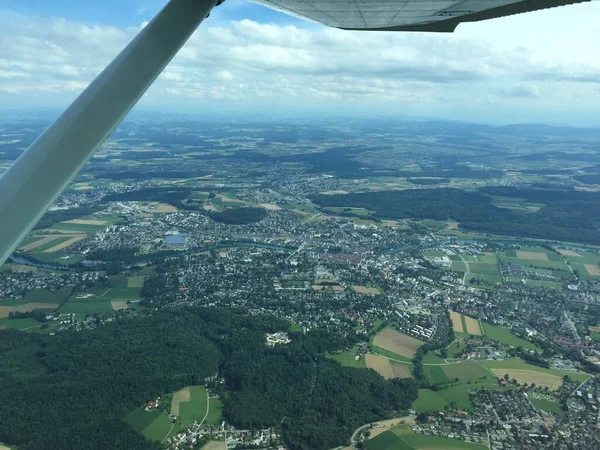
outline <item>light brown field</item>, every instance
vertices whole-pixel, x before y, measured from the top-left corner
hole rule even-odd
[[[577,257],[581,257],[581,255],[573,251],[565,249],[557,249],[557,250],[561,255],[566,256]]]
[[[86,234],[86,232],[85,231],[77,230],[68,230],[56,229],[52,229],[52,232],[63,234],[71,235],[82,234]]]
[[[292,209],[291,211],[298,214],[303,215],[311,215],[311,213],[309,212],[297,209]]]
[[[234,198],[221,194],[217,195],[225,202],[232,202],[243,203],[243,201],[239,199]]]
[[[62,236],[56,235],[48,235],[50,236],[45,236],[40,239],[21,247],[20,250],[24,250],[26,251],[31,250],[46,244]]]
[[[212,204],[204,204],[203,207],[204,210],[209,211],[217,211],[217,208]]]
[[[517,250],[516,253],[518,258],[521,259],[539,260],[542,261],[549,261],[548,257],[546,253],[536,252],[525,251]]]
[[[534,383],[538,386],[547,387],[554,390],[558,389],[561,385],[562,381],[562,377],[561,377],[532,370],[516,369],[512,369],[492,368],[491,370],[500,378],[508,373],[511,379],[515,378],[520,385],[526,383],[530,384]]]
[[[10,312],[28,312],[32,311],[36,309],[55,309],[60,305],[57,303],[47,303],[31,302],[20,306],[0,306],[0,318],[4,318],[8,317]]]
[[[448,222],[447,224],[447,228],[450,229],[458,229],[459,223],[457,222]]]
[[[226,450],[226,446],[225,442],[219,441],[210,441],[200,449],[203,450]]]
[[[345,190],[329,190],[331,191],[327,191],[323,192],[323,194],[328,195],[347,195],[349,192]]]
[[[91,189],[93,187],[88,183],[76,183],[74,189],[78,191],[87,190]]]
[[[11,450],[11,447],[6,446],[2,444],[0,444],[0,450]]]
[[[190,389],[191,388],[187,387],[180,390],[173,394],[171,405],[171,414],[179,416],[179,404],[182,402],[191,402],[191,394]]]
[[[589,326],[590,333],[591,332],[600,333],[600,327]]]
[[[390,379],[395,378],[395,374],[389,359],[385,357],[378,355],[367,353],[365,358],[367,367],[374,370],[386,379]]]
[[[590,264],[584,264],[585,267],[588,273],[593,276],[600,276],[600,267],[596,266],[598,265]]]
[[[375,336],[373,343],[374,345],[402,356],[412,359],[417,351],[423,344],[423,342],[409,336],[401,333],[391,328],[385,328],[382,332]]]
[[[454,332],[463,333],[463,327],[461,318],[461,314],[451,310],[450,314],[452,322]]]
[[[467,316],[463,316],[465,317],[465,321],[467,328],[467,333],[471,335],[478,335],[476,336],[482,335],[481,328],[478,320],[475,319]]]
[[[408,365],[402,364],[391,364],[394,375],[397,378],[412,378],[412,373],[411,373]]]
[[[85,238],[87,236],[85,235],[81,236],[75,236],[68,240],[52,247],[45,250],[44,253],[48,253],[57,252],[64,249],[77,242]]]
[[[2,331],[6,329],[6,327],[4,326],[0,326],[0,331]],[[1,449],[6,447],[2,447],[0,444],[0,450],[3,450]]]
[[[178,211],[176,207],[172,205],[165,203],[159,203],[152,211],[152,213],[173,213]]]
[[[107,223],[107,222],[103,220],[93,219],[74,219],[62,222],[63,223],[75,224],[84,225],[96,225],[94,226],[103,225]]]
[[[116,311],[121,310],[128,309],[127,300],[112,300],[111,303],[112,309]]]
[[[273,204],[265,203],[261,203],[258,205],[262,207],[265,209],[272,211],[277,211],[283,209],[277,205]]]
[[[353,285],[352,287],[355,292],[371,295],[379,295],[380,291],[376,288],[370,287],[372,288],[368,288],[365,286],[359,286]]]

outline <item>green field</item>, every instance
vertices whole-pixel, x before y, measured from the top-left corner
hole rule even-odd
[[[49,249],[53,247],[69,240],[74,236],[70,236],[68,235],[66,236],[60,236],[52,240],[29,251],[29,253],[42,253]],[[40,236],[36,239],[40,239],[44,236]]]
[[[137,408],[126,416],[125,421],[128,424],[136,431],[141,432],[155,420],[161,413],[159,410],[145,411],[145,408]]]
[[[222,416],[223,404],[221,400],[217,398],[209,398],[209,409],[207,417],[206,416],[205,424],[210,425],[216,426],[221,424],[222,420]]]
[[[367,450],[465,450],[484,450],[488,448],[481,444],[472,443],[459,440],[414,433],[407,425],[400,425],[382,433],[374,438],[365,441],[364,445]]]
[[[428,364],[443,364],[445,363],[444,359],[441,358],[438,353],[433,351],[429,351],[424,357],[423,359],[423,363]]]
[[[556,414],[561,415],[565,415],[566,412],[561,409],[561,405],[557,402],[543,399],[532,398],[530,395],[529,399],[534,407],[538,410]]]
[[[141,276],[137,276],[135,277],[129,277],[127,280],[127,286],[125,287],[132,288],[139,288],[143,287],[145,277]]]
[[[158,441],[160,442],[168,436],[169,432],[173,426],[169,418],[166,414],[161,412],[152,422],[152,423],[145,428],[142,433],[146,438],[152,441]]]
[[[373,349],[373,353],[379,355],[384,356],[392,360],[394,360],[411,363],[412,361],[411,359],[406,357],[376,346],[374,346]]]
[[[12,329],[21,330],[29,328],[37,327],[37,328],[41,327],[42,323],[32,318],[23,318],[21,319],[0,319],[0,327],[4,327],[7,329]]]
[[[526,340],[519,338],[506,329],[498,326],[494,326],[484,322],[480,322],[483,324],[483,330],[486,336],[490,339],[495,340],[505,345],[516,347],[521,346],[525,349],[532,349],[541,350],[534,344]]]
[[[454,342],[447,348],[448,358],[455,358],[458,354],[463,352],[466,348],[466,344],[458,340]]]
[[[199,423],[204,419],[207,413],[208,401],[207,392],[205,386],[190,386],[190,391],[191,397],[189,402],[180,402],[179,407],[180,412],[179,419],[185,427],[196,419]]]
[[[483,387],[487,389],[500,389],[497,383],[491,379],[491,373],[488,379],[489,381],[484,383],[462,384],[457,385],[435,391],[428,389],[419,389],[419,394],[417,399],[413,403],[411,408],[418,412],[437,411],[444,411],[444,407],[451,404],[454,401],[457,407],[461,409],[470,411],[472,407],[469,396],[469,391]]]
[[[27,291],[24,297],[19,299],[0,299],[0,306],[20,306],[31,302],[42,303],[60,303],[66,299],[70,295],[71,291],[70,289],[63,289],[56,291],[51,291],[47,289],[36,289],[29,291]]]
[[[461,383],[485,378],[486,376],[488,380],[495,380],[494,376],[485,368],[475,362],[463,362],[459,363],[453,363],[445,365],[424,366],[424,371],[431,384],[441,384],[455,381],[457,377]]]
[[[357,361],[355,360],[355,356],[359,348],[354,347],[351,350],[335,354],[329,354],[326,356],[337,361],[343,366],[362,368],[366,368],[365,356],[363,356]]]
[[[66,302],[60,309],[60,313],[76,313],[81,314],[106,313],[112,312],[113,309],[109,299],[105,298],[89,297],[91,298],[79,299],[73,298]]]

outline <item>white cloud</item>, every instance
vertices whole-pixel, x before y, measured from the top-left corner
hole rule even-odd
[[[143,104],[159,106],[229,104],[249,109],[253,104],[268,105],[300,104],[308,108],[339,108],[427,114],[460,118],[481,117],[481,112],[500,106],[505,116],[526,106],[540,111],[563,110],[567,104],[581,111],[598,110],[600,75],[600,56],[588,39],[600,38],[598,30],[587,18],[600,16],[600,4],[589,4],[587,9],[560,9],[572,19],[563,21],[562,28],[549,29],[544,23],[554,25],[554,13],[534,13],[548,22],[527,22],[526,15],[478,24],[461,25],[454,35],[348,32],[311,25],[304,27],[263,24],[250,20],[211,23],[208,19],[175,58],[142,100]],[[86,86],[135,35],[142,25],[129,28],[83,24],[61,19],[38,19],[0,11],[0,103],[31,100],[33,104],[41,98],[62,103]],[[576,17],[584,18],[583,22],[572,21]]]

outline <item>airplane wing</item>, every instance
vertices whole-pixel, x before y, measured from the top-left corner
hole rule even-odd
[[[474,22],[567,5],[586,2],[591,0],[421,0],[253,0],[258,3],[294,16],[311,20],[332,27],[348,30],[389,31],[453,32],[461,22]]]

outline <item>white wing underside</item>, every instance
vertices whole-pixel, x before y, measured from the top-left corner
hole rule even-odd
[[[256,2],[291,15],[307,19],[337,28],[360,30],[417,31],[452,32],[459,23],[482,20],[588,1],[584,0],[464,0],[457,1],[449,0],[284,0],[255,0]]]

